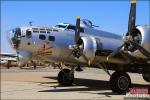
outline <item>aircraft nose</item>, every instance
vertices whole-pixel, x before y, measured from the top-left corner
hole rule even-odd
[[[20,28],[16,28],[14,29],[9,31],[7,35],[9,41],[13,47],[13,48],[18,49],[20,43],[21,33],[21,29]]]

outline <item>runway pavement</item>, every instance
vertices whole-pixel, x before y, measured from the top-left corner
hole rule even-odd
[[[109,76],[103,71],[99,69],[89,68],[84,68],[84,71],[80,72],[75,72],[75,81],[73,85],[74,86],[69,86],[63,87],[59,86],[56,79],[57,79],[57,75],[59,71],[59,69],[54,69],[49,67],[43,68],[39,67],[35,70],[31,68],[28,68],[20,69],[16,67],[13,67],[9,69],[3,68],[1,68],[1,99],[93,99],[120,99],[124,99],[125,95],[126,94],[120,95],[116,94],[111,91],[109,87]],[[140,74],[130,74],[132,82],[134,87],[143,87],[150,88],[149,82],[145,82]]]

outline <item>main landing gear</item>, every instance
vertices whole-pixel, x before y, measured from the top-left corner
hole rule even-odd
[[[74,71],[73,71],[69,69],[62,69],[59,73],[57,78],[58,82],[61,86],[68,86],[72,85],[72,84],[74,81]]]
[[[131,86],[131,80],[129,76],[126,72],[115,72],[111,75],[110,80],[110,87],[113,92],[117,92],[117,93],[121,94],[127,91],[128,91],[128,90]]]
[[[113,73],[110,78],[110,87],[112,91],[117,93],[120,94],[127,92],[128,90],[131,86],[131,80],[129,76],[126,72],[117,71]],[[74,81],[74,68],[70,69],[72,70],[68,69],[64,68],[66,69],[61,69],[61,71],[59,73],[57,78],[58,82],[61,86],[68,86],[72,85],[72,84]]]

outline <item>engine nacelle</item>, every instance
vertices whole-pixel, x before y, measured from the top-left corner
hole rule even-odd
[[[78,42],[78,44],[79,44],[81,49],[84,54],[90,61],[94,60],[96,51],[100,49],[101,49],[101,44],[99,39],[95,38],[90,36],[91,37],[81,37]],[[82,57],[81,55],[79,59],[80,61],[84,61],[85,63],[85,61]]]
[[[150,51],[150,26],[145,26],[147,25],[143,26],[137,26],[133,33],[137,33],[134,35],[132,35],[133,41],[137,43],[147,50],[149,53]],[[132,45],[130,49],[130,46],[128,46],[128,49],[127,49],[129,53],[133,56],[140,58],[146,58],[137,48],[133,48]],[[128,34],[125,35],[128,36]]]

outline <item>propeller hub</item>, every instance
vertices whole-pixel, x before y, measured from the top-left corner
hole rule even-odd
[[[124,37],[124,42],[125,44],[124,49],[128,51],[133,52],[139,48],[137,48],[130,42],[134,42],[140,45],[142,40],[142,36],[139,30],[137,29],[133,29],[135,30],[131,33],[133,34],[128,34],[128,35]]]

